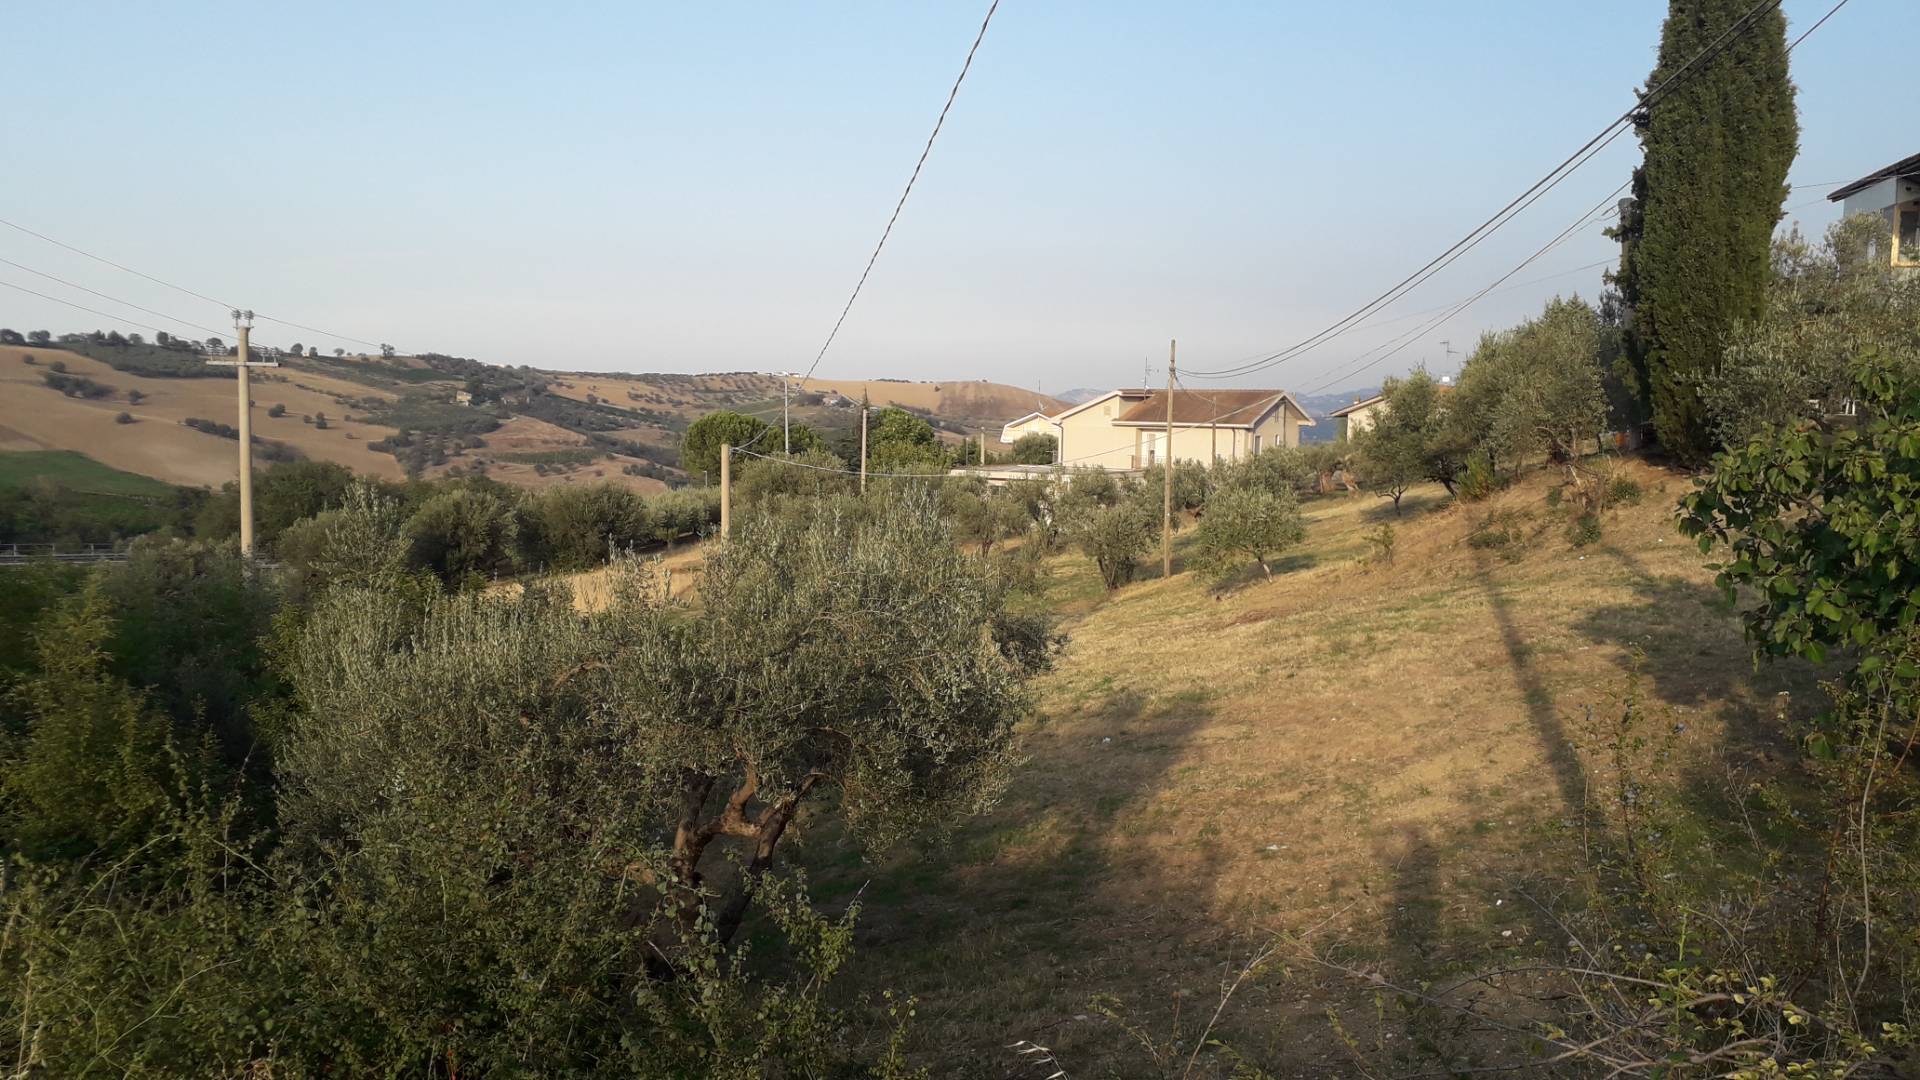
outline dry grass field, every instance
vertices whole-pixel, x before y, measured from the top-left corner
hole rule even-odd
[[[216,487],[234,478],[237,470],[237,443],[183,426],[180,421],[193,416],[229,424],[235,423],[236,397],[232,380],[151,378],[120,372],[99,361],[55,349],[0,346],[0,449],[75,449],[109,466],[177,484]],[[393,457],[367,449],[367,444],[394,434],[391,428],[343,418],[346,413],[336,397],[382,396],[377,391],[316,373],[286,371],[276,379],[255,378],[252,385],[254,434],[288,444],[309,458],[341,463],[365,474],[396,480],[404,474]],[[113,389],[112,397],[94,400],[67,397],[45,385],[43,375],[55,359],[64,363],[69,374],[84,376]],[[322,431],[301,418],[325,412],[330,426]],[[275,404],[285,404],[288,414],[274,419],[266,413]],[[137,406],[127,401],[128,390],[138,390],[145,396]],[[121,425],[114,420],[124,410],[137,422]]]
[[[1078,553],[1051,560],[1048,605],[1070,613],[1071,646],[1040,688],[1039,713],[1025,733],[1028,761],[994,813],[963,828],[952,846],[873,867],[830,825],[801,835],[817,899],[834,908],[858,896],[864,907],[851,979],[865,992],[887,987],[919,997],[912,1046],[940,1077],[1033,1076],[1005,1046],[1023,1038],[1050,1046],[1070,1077],[1167,1075],[1126,1026],[1186,1056],[1233,974],[1277,935],[1299,935],[1408,980],[1559,941],[1529,897],[1547,902],[1574,869],[1589,721],[1611,720],[1636,668],[1654,722],[1683,726],[1682,743],[1709,771],[1766,751],[1776,691],[1813,689],[1806,669],[1754,668],[1732,610],[1712,587],[1699,552],[1672,529],[1669,514],[1687,479],[1630,462],[1645,497],[1611,512],[1601,542],[1574,549],[1545,498],[1550,478],[1542,473],[1482,504],[1453,506],[1437,488],[1413,493],[1398,519],[1383,499],[1335,496],[1308,502],[1308,541],[1280,561],[1275,578],[1218,595],[1194,574],[1141,581],[1108,598]],[[1356,1037],[1390,1039],[1366,987],[1307,965],[1273,961],[1238,990],[1213,1034],[1283,1076],[1364,1075],[1328,1025],[1330,1007]],[[1505,513],[1524,539],[1503,553],[1466,542],[1489,513]],[[1367,562],[1369,533],[1387,521],[1399,536],[1393,563]]]

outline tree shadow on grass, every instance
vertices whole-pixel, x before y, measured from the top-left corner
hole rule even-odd
[[[1167,866],[1164,850],[1135,845],[1133,836],[1166,831],[1165,808],[1155,801],[1196,735],[1215,715],[1205,692],[1148,695],[1122,685],[1052,718],[1029,735],[1029,759],[995,809],[958,829],[946,845],[867,862],[831,823],[806,843],[803,857],[817,902],[831,909],[858,894],[863,907],[848,981],[855,993],[890,989],[919,997],[913,1054],[940,1076],[1016,1076],[1019,1060],[1003,1048],[1021,1038],[1041,1042],[1083,1062],[1108,1055],[1126,1059],[1125,1034],[1091,1006],[1096,992],[1142,990],[1133,973],[1178,969],[1196,950],[1222,945],[1204,904],[1192,901],[1217,874],[1225,856],[1198,831],[1178,850],[1179,867]]]

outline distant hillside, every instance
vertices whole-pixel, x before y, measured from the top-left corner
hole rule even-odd
[[[302,457],[338,462],[365,474],[387,478],[477,473],[526,487],[605,479],[648,491],[687,479],[678,469],[678,446],[687,427],[705,413],[727,408],[777,422],[782,410],[781,378],[752,372],[689,375],[568,372],[496,365],[454,356],[298,355],[262,347],[281,367],[253,374],[253,428],[261,458]],[[109,466],[176,484],[217,487],[233,477],[236,464],[232,370],[206,366],[203,351],[224,351],[224,344],[171,340],[155,343],[96,332],[64,335],[50,343],[0,347],[0,450],[79,450]],[[1018,388],[983,381],[815,380],[793,388],[789,401],[792,420],[810,425],[843,449],[857,440],[859,400],[863,392],[876,407],[899,406],[927,419],[948,441],[959,441],[1031,411],[1063,409],[1063,401]]]
[[[1106,393],[1105,389],[1083,387],[1069,390],[1053,395],[1058,400],[1068,405],[1078,405],[1094,399]]]

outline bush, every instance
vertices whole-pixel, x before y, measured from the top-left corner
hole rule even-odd
[[[45,385],[60,392],[66,396],[94,400],[110,397],[113,393],[112,388],[87,377],[59,373],[63,369],[56,368],[55,370],[41,373]]]
[[[129,412],[123,411],[117,414],[115,418],[115,423],[123,425],[135,423],[135,419]]]
[[[136,405],[140,404],[147,396],[144,391],[137,389],[129,389],[126,393],[126,397],[129,403]]]
[[[1494,551],[1507,561],[1516,561],[1524,555],[1526,516],[1512,510],[1492,511],[1467,534],[1466,543],[1473,549]]]
[[[1605,485],[1606,503],[1629,505],[1637,503],[1643,495],[1643,487],[1639,482],[1627,476],[1618,475],[1611,478]]]
[[[1492,458],[1487,453],[1475,453],[1470,455],[1458,481],[1457,490],[1460,497],[1468,501],[1482,501],[1490,497],[1500,489],[1501,483]]]
[[[267,415],[272,418],[279,418],[286,416],[287,410],[284,404],[276,403],[267,410]]]
[[[1602,537],[1602,527],[1599,515],[1593,511],[1586,511],[1573,518],[1569,523],[1567,529],[1567,537],[1570,544],[1576,548],[1585,546],[1598,542]]]
[[[1391,524],[1383,523],[1365,536],[1370,548],[1368,559],[1369,563],[1391,565],[1394,561],[1397,542],[1397,535]]]
[[[61,359],[56,359],[47,364],[51,371],[58,373],[64,373],[68,370],[65,361]]]

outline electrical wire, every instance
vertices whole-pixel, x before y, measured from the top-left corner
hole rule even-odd
[[[114,268],[201,300],[213,303],[229,310],[236,306],[113,261],[51,237],[8,220],[0,219],[0,223],[41,240]]]
[[[66,286],[168,321],[219,335],[226,332],[136,304],[58,277],[0,256],[0,263],[28,272]]]
[[[119,323],[153,331],[157,333],[168,333],[165,329],[102,311],[6,281],[0,279],[0,285],[47,300],[93,314]]]
[[[802,383],[811,376],[837,335],[859,295],[898,219],[962,85],[1000,1],[992,0],[976,36],[916,164],[868,261],[828,336],[802,378]]]
[[[1638,96],[1630,107],[1566,159],[1448,249],[1380,295],[1318,333],[1252,363],[1221,369],[1190,372],[1196,378],[1214,379],[1235,377],[1281,363],[1323,343],[1431,278],[1527,208],[1629,128],[1633,119],[1681,81],[1702,61],[1718,53],[1727,44],[1757,25],[1758,16],[1777,8],[1783,0],[1762,0],[1673,74]]]

